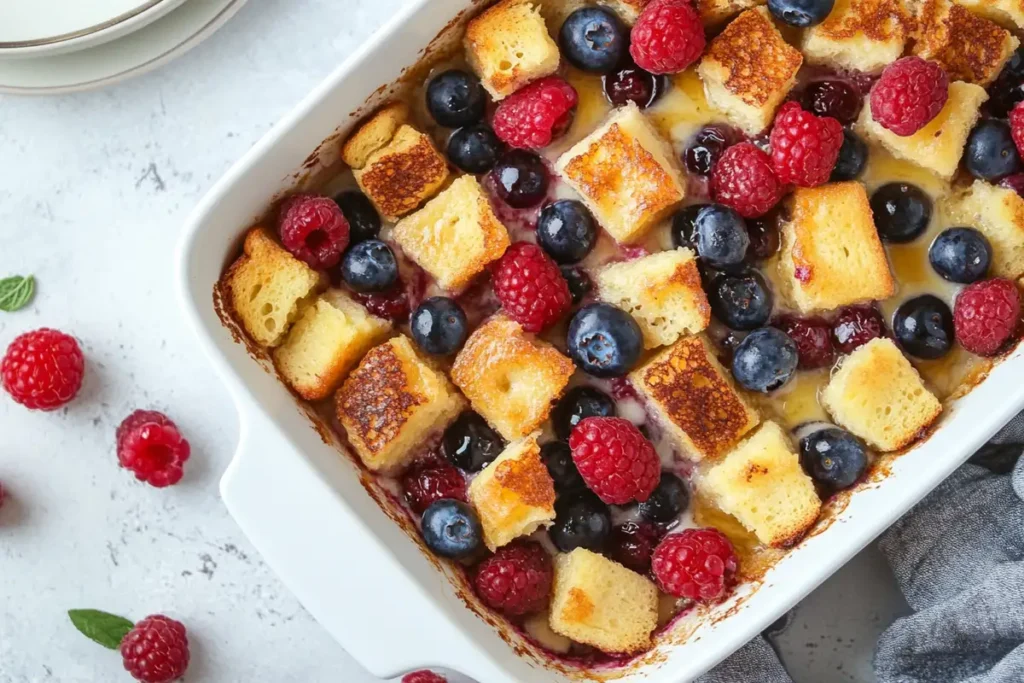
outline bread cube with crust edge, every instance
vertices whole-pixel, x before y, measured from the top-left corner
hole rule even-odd
[[[436,149],[430,137],[407,124],[403,124],[397,128],[391,140],[368,156],[364,166],[353,170],[353,174],[358,185],[384,218],[392,222],[411,212],[436,193],[448,179],[449,172],[446,160]]]
[[[1009,58],[1020,45],[1020,41],[1012,34],[995,23],[973,13],[961,5],[945,0],[924,0],[917,7],[912,54],[936,62],[945,69],[951,81],[961,81],[987,86],[996,78]]]
[[[342,159],[353,170],[364,168],[370,156],[391,142],[400,127],[408,121],[410,112],[407,104],[400,102],[386,104],[363,122],[342,146]]]
[[[961,225],[977,228],[988,240],[993,250],[990,275],[1014,280],[1024,275],[1024,199],[1011,189],[993,185],[981,180],[976,180],[968,188],[945,199],[941,206],[951,225]]]
[[[554,73],[559,66],[560,54],[557,45],[548,32],[545,22],[540,13],[539,4],[526,0],[502,0],[470,21],[467,26],[464,39],[465,54],[469,63],[495,101],[500,101],[530,82]]]
[[[805,58],[809,63],[826,65],[834,68],[876,73],[902,56],[908,35],[909,15],[900,0],[836,0],[834,7],[824,22],[809,28],[803,34],[802,49]]]

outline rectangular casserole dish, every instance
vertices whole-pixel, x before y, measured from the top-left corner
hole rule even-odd
[[[241,431],[238,449],[220,485],[226,506],[257,549],[308,610],[364,667],[383,679],[430,665],[455,670],[483,683],[614,680],[674,683],[691,680],[722,660],[800,600],[939,483],[1024,406],[1024,353],[1019,346],[971,392],[950,407],[931,437],[891,461],[884,476],[861,488],[755,584],[744,585],[724,604],[679,620],[650,652],[619,667],[586,671],[545,657],[501,621],[476,609],[455,572],[429,557],[409,535],[409,523],[353,461],[341,456],[331,432],[295,400],[264,358],[241,342],[240,332],[225,325],[212,293],[224,269],[237,253],[243,230],[258,220],[273,197],[308,184],[337,163],[338,142],[358,117],[388,97],[389,90],[379,86],[396,82],[430,50],[441,49],[476,3],[469,0],[413,0],[244,156],[211,190],[188,220],[178,255],[178,283],[183,309],[236,404]]]

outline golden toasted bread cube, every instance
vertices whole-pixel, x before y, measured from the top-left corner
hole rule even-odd
[[[619,243],[633,242],[643,237],[653,225],[674,210],[685,197],[685,186],[670,147],[658,134],[636,105],[632,103],[613,111],[603,125],[563,154],[556,162],[556,170],[570,186],[578,192],[602,227]]]
[[[633,386],[646,397],[648,405],[662,426],[693,460],[715,459],[732,448],[742,437],[760,422],[759,414],[736,389],[728,372],[717,359],[709,343],[702,335],[683,338],[659,353],[630,375]]]
[[[864,186],[858,182],[853,181],[808,188],[796,188],[791,199],[790,218],[782,227],[782,247],[778,268],[791,303],[804,312],[834,309],[851,303],[889,298],[895,291],[895,282],[890,271],[887,257],[873,222],[873,215]]]
[[[640,327],[643,334],[645,348],[653,348],[674,343],[680,336],[697,334],[708,326],[710,319],[710,306],[701,285],[700,275],[693,252],[688,249],[676,249],[647,255],[630,261],[615,263],[599,269],[595,275],[599,299],[612,304],[629,312]]]
[[[342,148],[342,159],[353,170],[363,168],[371,155],[386,146],[394,137],[400,127],[409,120],[409,108],[405,103],[395,102],[383,107],[367,120],[360,124],[359,128],[347,139]]]
[[[525,333],[516,322],[500,315],[493,318],[474,331],[456,358],[451,371],[452,379],[470,401],[474,410],[482,416],[507,440],[516,440],[536,430],[547,418],[553,403],[559,399],[574,371],[574,364],[551,345]]]
[[[501,257],[510,243],[506,228],[497,218],[486,194],[474,176],[465,175],[458,178],[447,188],[420,210],[400,221],[394,228],[392,235],[405,254],[435,278],[440,287],[451,292],[459,292],[490,263]]]
[[[1005,28],[1012,30],[1024,29],[1024,4],[1017,0],[957,0],[957,3],[967,8],[978,15],[996,23]]]
[[[407,125],[401,125],[386,145],[369,155],[364,166],[353,171],[356,181],[364,193],[387,220],[394,221],[414,210],[421,204],[435,194],[448,178],[449,173],[446,161],[436,149],[430,137]]]
[[[824,22],[806,30],[803,35],[802,47],[804,55],[808,62],[830,66],[834,68],[855,70],[871,73],[879,71],[900,57],[903,53],[908,31],[908,16],[900,0],[836,0],[833,9]]]
[[[628,25],[633,25],[645,7],[649,4],[651,0],[609,0],[603,4],[614,10]]]
[[[252,228],[244,241],[243,253],[228,270],[223,279],[230,306],[251,338],[261,346],[272,347],[281,344],[293,322],[300,316],[301,306],[315,294],[321,284],[321,279],[318,273],[296,258],[274,241],[263,228]]]
[[[335,397],[336,415],[351,445],[366,466],[374,472],[394,473],[402,469],[423,447],[430,437],[442,431],[466,406],[465,401],[443,374],[419,358],[407,337],[398,336],[370,350],[341,386]]]
[[[1016,37],[995,23],[977,15],[960,5],[946,0],[925,0],[917,7],[912,54],[931,60],[943,66],[951,80],[959,80],[984,86],[991,83],[1020,44]]]
[[[633,653],[650,647],[651,635],[657,626],[658,590],[650,580],[603,556],[583,548],[577,548],[570,553],[558,555],[555,560],[555,573],[549,624],[552,630],[577,642],[590,645],[608,653]]]
[[[469,22],[466,29],[464,44],[467,59],[485,88],[497,102],[530,82],[551,74],[557,70],[560,59],[558,47],[549,34],[538,5],[530,0],[502,0]]]
[[[919,131],[909,136],[900,136],[884,128],[873,119],[870,106],[864,106],[855,127],[856,131],[864,137],[879,143],[895,156],[911,162],[947,179],[951,178],[958,167],[968,135],[979,117],[981,104],[989,98],[983,88],[977,85],[956,81],[950,83],[948,100],[939,114]]]
[[[977,179],[969,188],[944,200],[941,209],[949,218],[950,224],[973,227],[983,233],[992,247],[993,255],[990,274],[994,276],[1015,279],[1024,275],[1024,200],[1013,190],[993,185]]]
[[[777,423],[768,421],[705,473],[700,483],[701,493],[708,497],[723,511],[735,517],[764,544],[775,547],[787,547],[796,543],[817,520],[821,505],[812,480],[803,470],[787,435]]]
[[[766,0],[696,0],[696,8],[703,24],[707,27],[713,27],[718,26],[746,10],[766,4]]]
[[[703,81],[708,102],[726,115],[729,120],[752,136],[768,127],[778,107],[794,84],[797,73],[803,61],[801,52],[788,44],[773,23],[766,7],[757,7],[743,12],[726,26],[725,30],[711,41],[698,67],[698,73]]]
[[[823,405],[836,422],[881,451],[895,451],[909,445],[938,417],[942,410],[940,402],[925,386],[918,372],[890,339],[879,338],[861,346],[843,361],[839,369],[833,375],[821,396]]]
[[[468,497],[480,519],[485,543],[492,552],[519,537],[528,535],[542,527],[550,526],[555,517],[554,505],[555,495],[553,480],[540,457],[539,431],[509,444],[500,455],[474,478],[468,490]]]
[[[319,296],[305,311],[291,329],[284,342],[273,353],[275,364],[284,379],[299,395],[308,400],[321,400],[333,393],[348,372],[370,348],[386,339],[391,327],[388,321],[375,317],[341,290],[332,289]]]

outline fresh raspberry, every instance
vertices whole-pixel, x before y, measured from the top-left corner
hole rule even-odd
[[[697,12],[688,0],[657,0],[647,5],[632,28],[630,53],[637,65],[649,72],[657,74],[665,74],[681,72],[697,60],[703,52],[706,44],[703,25]]]
[[[1016,174],[1013,174],[1004,178],[999,182],[999,186],[1010,189],[1016,192],[1019,196],[1024,197],[1024,173],[1020,173]]]
[[[835,347],[842,353],[849,354],[862,345],[874,339],[886,336],[885,324],[881,314],[874,305],[855,305],[841,309],[832,324],[832,334]]]
[[[548,605],[553,579],[553,564],[550,556],[541,545],[533,541],[516,541],[498,549],[495,554],[481,562],[476,571],[474,582],[477,593],[488,606],[510,616],[519,616],[541,611]]]
[[[812,369],[830,366],[835,361],[835,351],[832,338],[832,324],[819,317],[800,318],[795,316],[782,316],[773,325],[782,330],[796,343],[799,357],[799,367],[803,369]]]
[[[401,680],[401,683],[448,683],[447,679],[444,677],[427,670],[422,670],[405,675]]]
[[[884,69],[879,79],[870,92],[871,115],[880,125],[898,135],[903,136],[913,135],[939,114],[948,98],[948,77],[942,66],[915,56],[909,56],[897,60]]]
[[[510,246],[496,265],[493,272],[493,288],[505,311],[528,332],[538,333],[556,322],[567,313],[571,306],[571,297],[567,283],[557,265],[539,246],[523,241]]]
[[[1011,128],[1012,137],[1019,153],[1024,155],[1024,101],[1017,103],[1009,115],[1009,121]]]
[[[48,411],[54,410],[70,402],[77,394],[81,386],[84,373],[84,357],[75,338],[56,330],[43,328],[19,336],[10,344],[0,364],[0,378],[5,389],[15,401],[30,409]]]
[[[573,86],[559,76],[548,76],[531,83],[501,101],[495,111],[492,123],[495,134],[503,141],[512,147],[524,149],[540,149],[550,144],[552,140],[567,131],[572,122],[574,110],[578,101],[578,94]]]
[[[183,475],[183,467],[190,455],[190,445],[180,434],[176,425],[163,414],[155,411],[136,410],[122,421],[116,432],[117,454],[120,465],[132,471],[138,479],[160,488],[178,483]]]
[[[189,662],[189,649],[185,626],[179,622],[162,615],[152,615],[138,622],[121,641],[120,648],[125,669],[137,680],[146,683],[166,683],[177,679],[184,675]]]
[[[670,595],[701,601],[711,601],[722,597],[730,586],[734,584],[738,565],[738,559],[728,538],[714,528],[689,529],[667,536],[656,549],[652,561],[652,571],[662,590]]]
[[[407,293],[400,279],[390,288],[383,292],[359,293],[353,293],[353,297],[374,315],[401,325],[409,319],[411,307]]]
[[[771,160],[776,176],[781,183],[790,183],[805,187],[813,187],[827,182],[838,158],[844,139],[842,125],[835,118],[818,116],[803,110],[799,103],[790,101],[783,105],[777,113],[770,136]]]
[[[329,198],[311,195],[299,195],[288,198],[282,205],[280,212],[280,234],[283,246],[294,255],[314,269],[325,270],[336,265],[349,244],[350,226],[337,203]]]
[[[954,325],[956,338],[967,351],[984,356],[995,355],[1013,335],[1020,320],[1020,296],[1016,284],[1011,280],[995,278],[970,284],[957,296],[954,306]]]
[[[466,481],[461,472],[455,467],[445,462],[410,468],[401,479],[406,501],[416,514],[421,514],[435,501],[447,498],[466,502]]]
[[[772,209],[781,199],[783,192],[782,186],[775,174],[769,155],[751,143],[743,142],[728,148],[712,170],[712,192],[716,201],[734,209],[746,218],[754,218],[763,215]]]
[[[580,421],[570,434],[569,442],[573,459],[586,485],[603,501],[609,504],[622,505],[632,501],[646,501],[659,483],[661,471],[660,460],[653,446],[632,423],[622,418],[610,417],[591,417]]]
[[[650,571],[653,552],[663,535],[662,531],[652,523],[646,522],[627,522],[614,528],[609,536],[607,548],[611,559],[640,574],[646,574]]]

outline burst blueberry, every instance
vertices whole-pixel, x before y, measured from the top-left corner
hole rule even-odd
[[[426,101],[428,110],[439,125],[450,128],[462,127],[478,122],[483,117],[486,99],[481,83],[474,75],[458,69],[449,69],[431,78],[426,91]]]
[[[992,248],[985,236],[977,230],[969,227],[955,227],[943,231],[935,240],[929,250],[929,259],[933,268],[940,276],[949,281],[962,284],[970,284],[984,278],[988,271],[992,258]]]
[[[868,463],[866,448],[862,442],[847,431],[833,427],[815,431],[800,440],[800,458],[803,469],[818,483],[828,490],[835,491],[848,488],[858,481],[866,470]]]
[[[643,340],[641,330],[633,318],[623,310],[606,303],[594,303],[583,307],[576,312],[569,325],[567,335],[567,348],[570,356],[583,371],[596,377],[622,377],[634,368],[643,349]]]
[[[581,260],[592,250],[597,238],[597,229],[596,224],[589,210],[580,201],[563,199],[547,205],[539,215],[536,232],[538,243],[555,261],[561,264],[575,263]]]
[[[776,390],[786,384],[796,371],[798,363],[798,350],[795,342],[779,329],[771,327],[763,327],[752,332],[740,343],[733,354],[732,367],[733,376],[744,387],[751,390],[765,393]]]
[[[410,328],[413,339],[422,351],[435,355],[447,355],[455,352],[461,347],[467,337],[467,321],[465,313],[459,304],[451,298],[440,296],[429,298],[422,302],[412,314],[410,318]]]
[[[726,127],[715,125],[709,125],[699,131],[684,153],[684,159],[687,170],[694,174],[702,176],[709,176],[715,164],[735,137]]]

